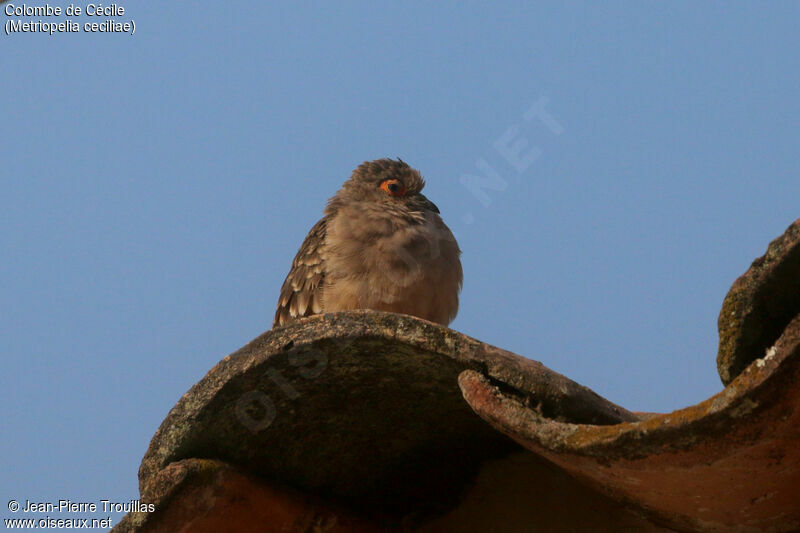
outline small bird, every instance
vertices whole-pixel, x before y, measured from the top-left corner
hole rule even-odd
[[[322,219],[313,226],[299,250],[281,289],[273,326],[284,325],[305,316],[328,312],[358,309],[369,309],[408,314],[446,325],[455,318],[458,308],[458,297],[463,278],[459,247],[453,234],[440,217],[438,207],[421,193],[425,183],[419,172],[401,160],[379,159],[359,165],[336,194],[329,200]]]

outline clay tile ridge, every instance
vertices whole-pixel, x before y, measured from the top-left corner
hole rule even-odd
[[[718,367],[725,389],[699,404],[665,414],[634,413],[612,403],[583,386],[541,364],[429,322],[404,315],[366,311],[325,314],[269,331],[219,362],[177,402],[154,435],[139,469],[141,502],[153,504],[154,510],[129,513],[113,532],[298,531],[800,531],[800,223],[799,219],[734,283],[720,311]]]

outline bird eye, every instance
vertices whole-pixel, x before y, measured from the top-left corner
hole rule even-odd
[[[407,190],[405,186],[399,180],[395,179],[388,179],[390,180],[385,180],[381,183],[380,188],[390,195],[396,197],[400,197],[405,196]]]

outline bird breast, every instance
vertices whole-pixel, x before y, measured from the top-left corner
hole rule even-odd
[[[462,271],[459,258],[460,251],[453,235],[436,212],[425,212],[415,220],[393,216],[378,216],[358,210],[344,210],[337,213],[329,221],[325,247],[326,278],[322,293],[322,305],[325,312],[352,309],[372,309],[410,314],[446,325],[454,318],[458,308],[458,295],[462,279]]]

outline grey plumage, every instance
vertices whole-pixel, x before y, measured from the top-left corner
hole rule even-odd
[[[446,324],[454,318],[458,307],[458,294],[462,281],[460,251],[453,235],[441,219],[438,208],[421,193],[425,183],[419,173],[401,160],[381,159],[361,164],[327,205],[324,216],[310,231],[298,252],[282,287],[273,326],[282,325],[302,317],[325,312],[364,308],[404,313]]]

